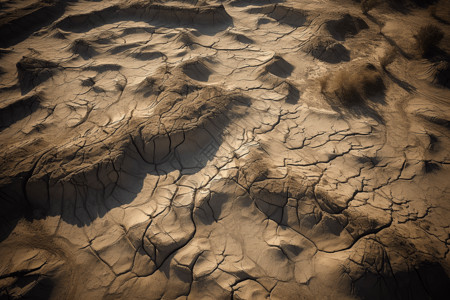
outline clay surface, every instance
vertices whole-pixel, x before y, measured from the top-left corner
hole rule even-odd
[[[379,1],[378,5],[363,14],[360,1],[246,0],[195,0],[27,1],[0,0],[0,299],[446,299],[450,292],[450,99],[449,82],[450,24],[450,1]],[[432,24],[444,31],[444,38],[426,56],[419,53],[414,35],[425,24]]]

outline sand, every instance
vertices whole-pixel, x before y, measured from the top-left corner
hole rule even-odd
[[[0,1],[0,299],[445,299],[450,291],[450,130],[450,2],[443,0],[431,5],[424,1],[384,1],[364,15],[359,1],[247,0],[205,0]],[[427,54],[420,53],[414,36],[426,23],[440,27],[445,37]]]

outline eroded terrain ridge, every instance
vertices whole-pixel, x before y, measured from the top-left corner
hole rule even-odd
[[[450,125],[449,59],[450,35],[445,36],[435,54],[424,58],[417,54],[413,37],[421,25],[431,22],[449,33],[447,1],[438,2],[432,15],[417,2],[385,3],[363,14],[357,1],[232,0],[224,1],[169,0],[52,1],[0,1],[0,274],[0,297],[8,299],[444,299],[449,292]],[[390,47],[398,54],[391,63],[379,63]]]

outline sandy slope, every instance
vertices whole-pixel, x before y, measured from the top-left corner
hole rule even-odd
[[[1,1],[0,11],[0,297],[34,299],[235,299],[443,299],[449,291],[450,191],[450,98],[449,85],[450,21],[448,1],[439,1],[433,18],[422,1],[387,1],[364,16],[357,1],[248,0],[208,1],[185,0],[61,1]],[[338,100],[335,88],[337,70],[357,83],[368,77],[376,79],[375,92],[352,97],[349,104]],[[432,55],[422,59],[415,46],[413,35],[425,23],[437,24],[447,35]],[[391,46],[399,55],[385,70],[378,61]]]

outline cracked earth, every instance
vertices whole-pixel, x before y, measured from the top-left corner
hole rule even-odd
[[[398,8],[384,4],[364,15],[356,1],[187,0],[39,1],[1,1],[0,10],[0,299],[441,299],[448,298],[450,283],[450,180],[450,97],[448,76],[450,44],[448,1],[439,1],[434,19],[427,9],[413,4]],[[380,90],[349,105],[336,100],[331,76],[340,70],[351,70],[351,76],[377,78]],[[440,54],[432,59],[421,58],[416,52],[413,35],[424,23],[438,24],[447,34],[440,45]],[[399,54],[387,67],[380,66],[380,58],[390,46]]]

